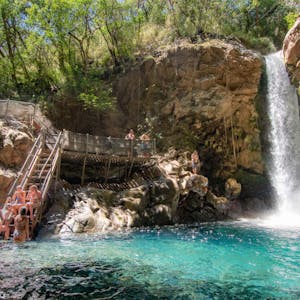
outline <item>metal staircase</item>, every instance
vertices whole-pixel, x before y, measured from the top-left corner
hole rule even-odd
[[[8,196],[12,196],[17,186],[21,186],[26,193],[31,185],[36,185],[41,192],[42,196],[40,205],[36,211],[34,218],[30,225],[30,235],[33,236],[35,231],[36,226],[40,221],[45,207],[47,195],[52,180],[55,175],[55,173],[61,153],[61,143],[62,133],[60,132],[55,134],[43,131],[38,136],[19,173],[8,193]]]

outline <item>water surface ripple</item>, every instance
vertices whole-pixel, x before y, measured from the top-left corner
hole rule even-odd
[[[178,226],[159,228],[145,228],[116,234],[80,236],[67,239],[40,240],[20,246],[4,243],[0,244],[0,262],[1,266],[0,281],[0,299],[204,299],[300,299],[300,234],[297,230],[285,229],[263,228],[247,222],[233,222],[198,225],[194,226]]]

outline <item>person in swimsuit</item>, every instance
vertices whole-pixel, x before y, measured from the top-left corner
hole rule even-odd
[[[17,186],[16,190],[12,197],[12,201],[14,202],[13,207],[16,211],[18,213],[20,208],[24,206],[26,202],[26,195],[25,190],[24,192],[22,188],[19,184],[19,186]]]
[[[28,238],[29,240],[29,221],[27,215],[26,216],[27,210],[25,206],[24,206],[20,208],[20,212],[19,213],[15,218],[14,222],[15,228],[13,235],[13,239],[15,243],[20,243],[25,242]]]
[[[150,153],[148,151],[150,146],[149,142],[150,144],[150,135],[147,133],[145,133],[140,136],[141,144],[141,151],[144,157],[146,157],[150,155]]]
[[[13,224],[14,220],[14,216],[15,217],[17,213],[12,204],[12,199],[11,197],[7,197],[7,199],[5,203],[3,208],[0,210],[2,222],[1,220],[0,225],[0,231],[4,232],[4,239],[9,239],[10,233],[10,225]]]
[[[133,142],[135,139],[135,135],[133,129],[130,129],[128,133],[125,137],[126,138],[124,139],[129,141],[128,146],[128,157],[130,157],[134,154],[132,153],[133,151]]]
[[[197,172],[199,168],[200,162],[198,153],[196,150],[192,153],[191,158],[192,166],[192,170],[193,174],[197,174]]]
[[[28,193],[26,197],[26,206],[30,213],[30,219],[32,222],[33,218],[33,214],[35,209],[40,206],[41,200],[41,193],[38,189],[36,185],[31,185],[33,186],[30,186]]]

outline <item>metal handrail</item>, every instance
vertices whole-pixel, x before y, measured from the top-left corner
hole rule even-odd
[[[156,140],[154,139],[144,140],[140,139],[136,139],[132,141],[121,138],[116,138],[100,136],[96,136],[77,133],[75,133],[68,131],[64,131],[64,136],[65,140],[62,144],[63,150],[75,151],[77,152],[100,153],[98,152],[110,154],[121,152],[122,153],[118,155],[128,155],[128,148],[132,153],[134,149],[142,151],[146,149],[141,145],[147,145],[147,152],[151,153],[152,155],[156,153]],[[88,142],[87,136],[90,138]]]
[[[58,148],[59,147],[62,133],[61,131],[58,136],[55,144],[49,156],[43,166],[40,172],[39,177],[40,179],[41,177],[43,172],[46,166],[49,162],[52,157],[56,152],[55,152]]]
[[[30,152],[27,157],[21,169],[18,173],[18,175],[10,189],[8,193],[8,196],[11,196],[16,187],[17,186],[20,179],[23,176],[27,175],[28,171],[28,168],[25,174],[23,174],[24,170],[27,166],[29,162],[31,157],[35,157],[37,152],[41,147],[42,144],[40,143],[42,138],[42,134],[40,134],[32,147]],[[37,147],[38,147],[36,150],[34,149]],[[33,154],[34,152],[34,156]]]
[[[42,198],[43,200],[47,193],[49,188],[49,184],[52,178],[54,170],[55,170],[56,166],[59,156],[59,151],[56,151],[55,155],[52,161],[51,167],[46,176],[44,180],[43,184],[41,188],[42,194]],[[59,150],[58,148],[57,150]]]

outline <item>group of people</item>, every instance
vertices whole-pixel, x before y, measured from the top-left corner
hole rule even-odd
[[[139,138],[141,142],[141,152],[145,155],[143,156],[147,156],[149,148],[150,135],[147,133],[143,133]],[[193,174],[197,174],[199,172],[200,168],[200,161],[198,153],[196,149],[191,155],[191,159],[192,171]],[[130,129],[128,133],[126,134],[125,139],[126,140],[134,141],[136,139],[135,134],[133,129]],[[127,154],[130,155],[130,152]]]
[[[11,233],[10,224],[14,225],[13,238],[15,242],[23,242],[29,238],[29,221],[34,222],[34,213],[36,209],[40,206],[42,196],[36,185],[31,185],[27,193],[23,190],[21,186],[17,186],[16,190],[12,197],[8,197],[6,201],[2,210],[0,210],[0,232],[4,232],[4,239],[9,239],[10,233]]]
[[[149,143],[150,141],[150,137],[149,133],[143,133],[139,138],[139,139],[141,142],[141,151],[144,156],[148,156],[149,154],[149,147],[150,147]],[[125,140],[133,141],[136,139],[135,134],[133,129],[130,129],[126,136],[125,135]],[[130,155],[131,153],[132,152],[127,153]]]

